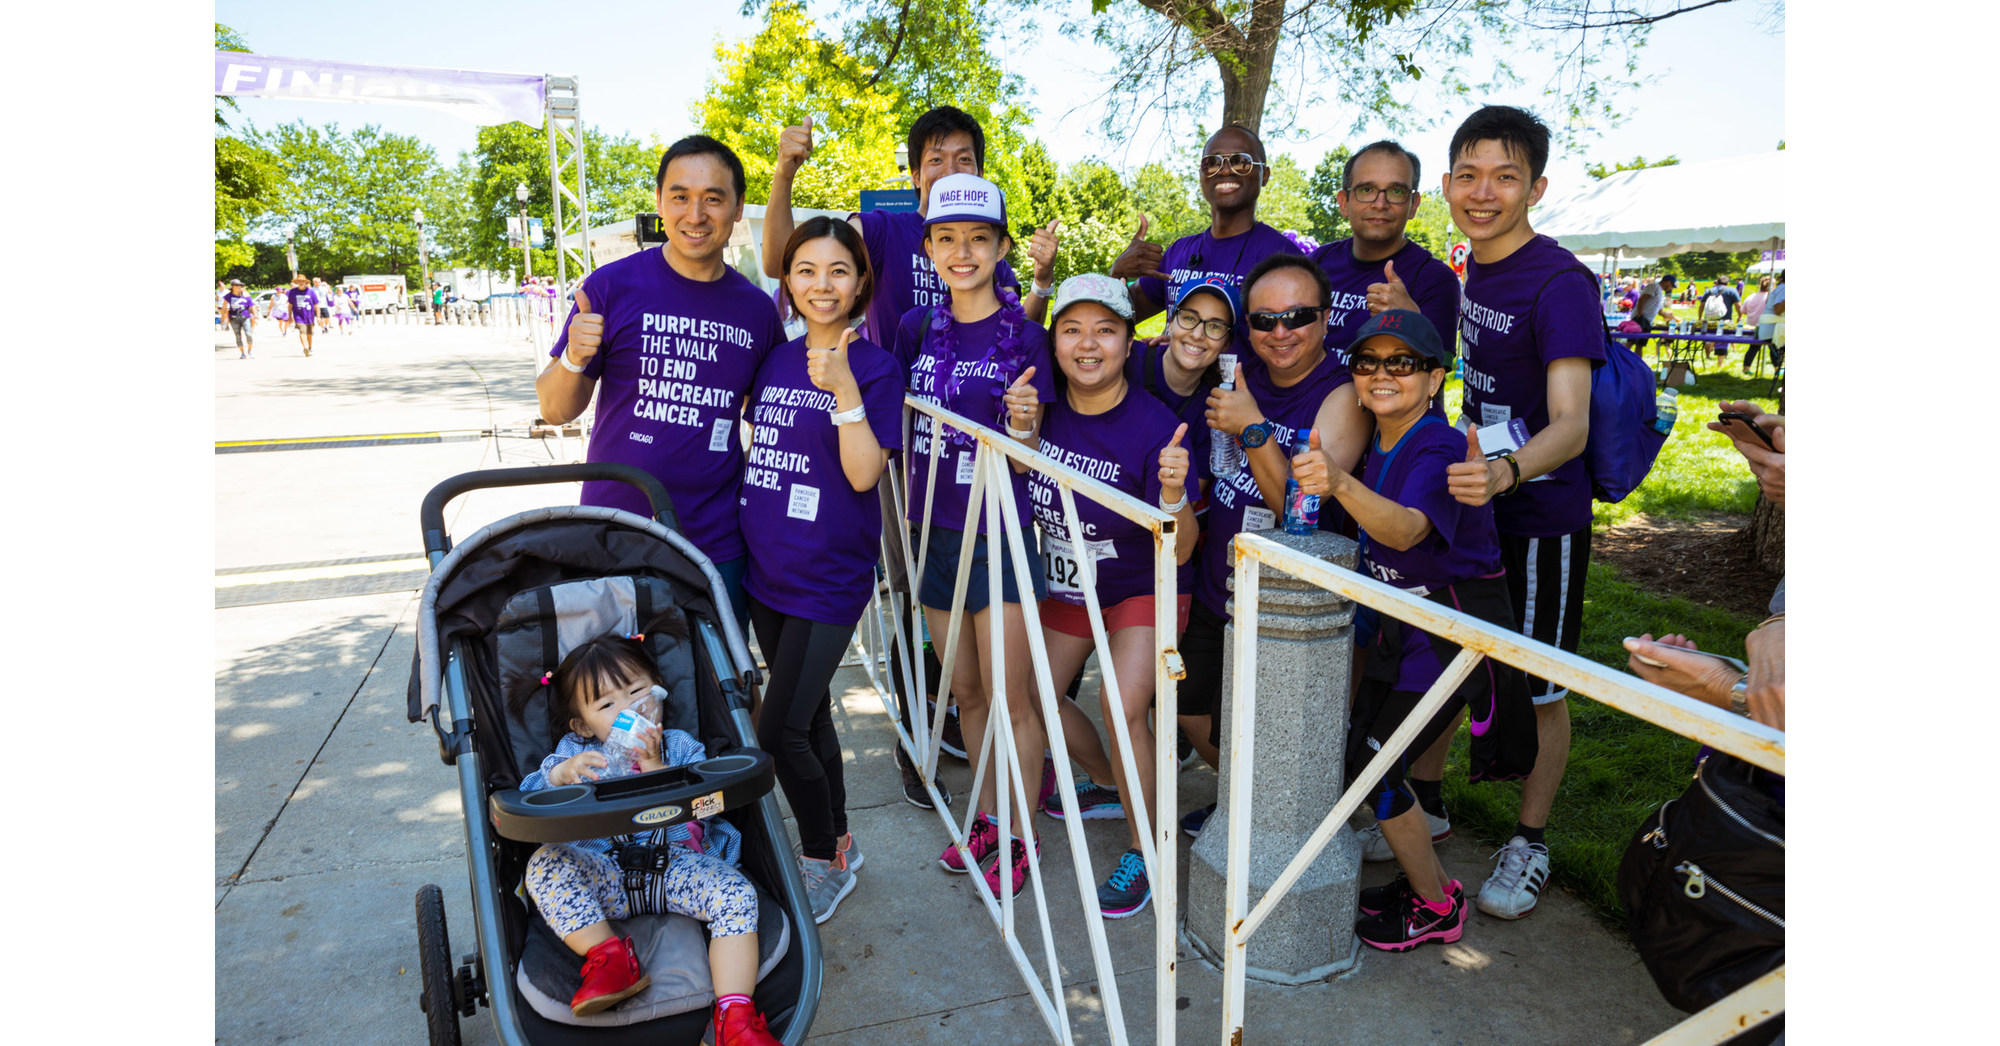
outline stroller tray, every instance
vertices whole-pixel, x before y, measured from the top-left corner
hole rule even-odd
[[[552,843],[630,834],[677,824],[752,805],[774,786],[774,764],[768,753],[752,748],[743,748],[700,762],[630,776],[524,792],[514,788],[490,793],[489,812],[496,831],[504,838],[523,842]]]

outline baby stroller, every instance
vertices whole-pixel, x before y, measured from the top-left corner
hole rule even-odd
[[[440,887],[426,884],[416,898],[423,1008],[433,1046],[459,1043],[459,1018],[487,1006],[503,1043],[692,1044],[703,1040],[712,1006],[705,935],[696,921],[677,915],[640,915],[616,924],[634,939],[654,986],[602,1014],[573,1018],[567,1001],[580,979],[581,959],[566,947],[518,889],[528,858],[539,844],[635,833],[719,813],[743,834],[740,868],[758,888],[760,965],[755,1001],[774,1034],[790,1045],[804,1041],[817,1009],[822,965],[819,937],[772,789],[773,761],[757,747],[749,713],[759,678],[715,567],[678,532],[669,496],[656,479],[631,465],[588,463],[465,473],[430,490],[420,514],[431,574],[423,592],[409,698],[410,721],[430,720],[444,762],[458,770],[477,947],[454,962]],[[688,766],[523,794],[516,786],[554,747],[544,709],[552,694],[544,679],[573,644],[610,629],[640,632],[670,691],[665,726],[688,731],[706,746],[711,759]],[[616,479],[644,489],[657,519],[599,506],[559,506],[523,512],[483,527],[454,548],[442,522],[446,503],[476,488]]]

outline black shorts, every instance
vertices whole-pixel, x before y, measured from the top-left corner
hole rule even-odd
[[[930,528],[929,543],[918,593],[921,606],[947,611],[951,608],[959,562],[963,530],[934,526]],[[987,535],[977,535],[974,540],[964,608],[969,614],[985,610],[989,603],[987,549]],[[1033,526],[1021,528],[1017,536],[1025,552],[1031,577],[1033,598],[1038,602],[1047,598],[1046,582],[1039,551],[1033,536]],[[1021,603],[1013,568],[1011,541],[1002,549],[1005,556],[1000,565],[1004,603]],[[921,547],[912,527],[912,548]]]
[[[1191,606],[1187,627],[1181,639],[1179,648],[1184,662],[1185,677],[1178,686],[1178,714],[1182,716],[1212,715],[1211,740],[1219,744],[1219,711],[1223,681],[1224,631],[1228,622],[1196,597]]]
[[[1522,634],[1574,654],[1578,649],[1591,537],[1590,526],[1572,534],[1545,538],[1524,538],[1501,534],[1499,540],[1510,598]],[[1568,692],[1539,677],[1528,676],[1529,692],[1535,704],[1548,704],[1567,697]]]

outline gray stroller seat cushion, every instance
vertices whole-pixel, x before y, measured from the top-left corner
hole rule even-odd
[[[532,915],[534,925],[530,928],[517,971],[517,986],[532,1009],[551,1022],[580,1026],[622,1026],[713,1006],[715,997],[709,966],[707,936],[699,921],[683,915],[641,915],[614,922],[614,929],[633,940],[635,953],[652,980],[647,989],[608,1010],[582,1018],[572,1014],[568,1003],[581,984],[582,959],[561,942],[537,913]],[[757,978],[762,981],[789,951],[789,923],[781,906],[759,888],[758,940],[760,959]]]

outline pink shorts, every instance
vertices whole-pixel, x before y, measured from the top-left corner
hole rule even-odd
[[[1043,625],[1064,634],[1087,639],[1092,637],[1087,607],[1052,599],[1040,601],[1039,608]],[[1105,630],[1107,635],[1132,627],[1153,627],[1155,623],[1155,597],[1151,595],[1133,596],[1104,610]],[[1192,596],[1180,595],[1177,599],[1176,636],[1185,631],[1188,621]]]

